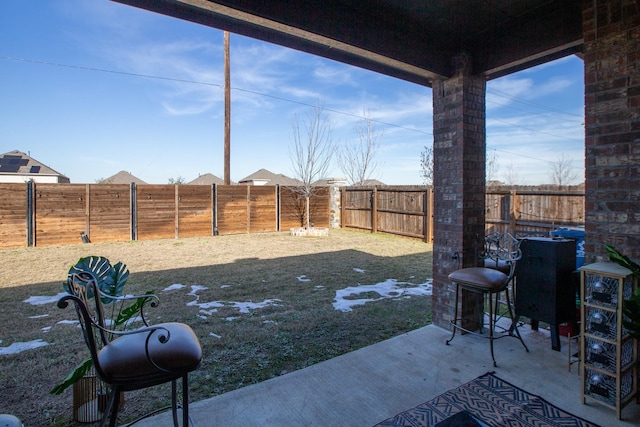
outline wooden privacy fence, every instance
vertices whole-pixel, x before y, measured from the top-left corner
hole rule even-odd
[[[304,222],[305,204],[295,187],[268,186],[170,185],[102,184],[38,184],[30,183],[0,183],[0,248],[27,246],[79,243],[83,232],[92,242],[139,240],[277,231],[301,226]],[[311,200],[310,219],[317,227],[329,227],[329,188],[318,188]]]
[[[549,236],[549,232],[559,227],[584,226],[584,191],[563,191],[544,189],[522,189],[514,190],[497,188],[487,191],[485,219],[487,229],[504,232],[510,232],[517,237],[532,236]]]
[[[433,237],[432,190],[423,186],[416,186],[388,187],[346,187],[342,188],[341,205],[342,228],[354,228],[400,235],[422,239],[430,243]]]
[[[80,184],[1,183],[0,188],[0,248],[75,243],[81,242],[80,232],[86,234],[92,242],[139,240],[277,231],[303,226],[305,203],[294,187],[264,186]],[[433,189],[422,186],[382,186],[378,187],[342,187],[339,204],[341,227],[407,236],[431,242],[433,238]],[[487,189],[485,218],[487,231],[508,231],[519,237],[527,235],[546,235],[557,227],[584,225],[584,192],[573,190],[559,191],[546,188],[521,188],[491,187]],[[320,187],[311,200],[310,221],[317,227],[330,227],[330,187]]]
[[[431,243],[433,236],[433,191],[431,187],[417,186],[386,186],[382,187],[343,187],[341,199],[341,213],[342,227],[368,230],[372,232],[381,232],[419,238]],[[573,190],[560,191],[534,187],[523,189],[513,189],[509,187],[488,187],[486,195],[485,223],[487,231],[509,232],[519,237],[541,235],[549,236],[549,232],[559,227],[584,225],[584,192]]]

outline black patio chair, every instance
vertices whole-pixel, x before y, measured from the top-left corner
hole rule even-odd
[[[100,425],[104,426],[108,419],[110,426],[115,426],[119,407],[119,397],[121,392],[141,389],[169,382],[172,382],[172,408],[174,425],[178,427],[177,380],[181,378],[182,388],[182,415],[183,427],[189,424],[188,401],[188,374],[198,367],[202,358],[202,349],[197,337],[189,326],[181,323],[165,323],[149,326],[144,316],[144,309],[147,304],[154,307],[158,305],[158,298],[154,295],[145,295],[141,297],[113,297],[102,293],[97,284],[97,280],[90,272],[70,274],[67,281],[69,294],[62,297],[58,302],[58,308],[66,308],[70,301],[74,303],[82,329],[85,342],[89,349],[97,376],[111,389],[109,399]],[[104,313],[103,301],[114,300],[120,302],[134,299],[140,300],[139,317],[145,326],[138,329],[120,331],[109,329]]]
[[[469,333],[478,333],[462,326],[463,319],[458,317],[458,311],[459,291],[463,289],[483,294],[483,300],[487,296],[489,310],[487,314],[489,335],[484,337],[489,339],[491,356],[495,368],[497,365],[494,354],[493,341],[498,338],[509,336],[518,338],[527,352],[529,351],[520,334],[513,309],[509,290],[513,283],[516,263],[521,257],[520,242],[509,233],[494,233],[483,237],[481,247],[477,254],[479,266],[459,269],[451,273],[448,277],[456,286],[454,308],[454,316],[451,321],[452,329],[452,337],[446,341],[447,346],[454,339],[457,329]],[[495,336],[495,329],[500,316],[499,309],[501,303],[507,304],[507,312],[511,320],[509,328],[502,328],[505,333]],[[484,313],[480,322],[480,333],[484,327]],[[500,296],[503,291],[506,297],[501,301]]]

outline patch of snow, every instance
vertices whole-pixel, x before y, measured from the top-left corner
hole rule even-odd
[[[220,339],[223,337],[220,335],[216,334],[212,332],[210,332],[209,335],[216,338]]]
[[[79,321],[77,320],[62,320],[60,321],[59,321],[55,324],[79,324]]]
[[[336,310],[347,312],[352,311],[353,307],[366,304],[368,302],[378,301],[383,299],[413,296],[425,296],[432,295],[432,279],[428,279],[425,283],[419,284],[415,284],[408,282],[399,282],[393,278],[373,285],[357,286],[349,287],[336,291],[335,301],[333,305]],[[369,292],[376,292],[381,297],[375,298],[347,299],[345,298]]]
[[[206,310],[212,308],[212,307],[217,308],[224,307],[224,305],[217,301],[203,303],[199,303],[200,296],[196,293],[200,291],[208,289],[209,288],[202,286],[198,285],[194,285],[190,288],[193,290],[186,295],[195,296],[196,299],[186,304],[188,306],[197,306],[202,310]]]
[[[28,303],[34,305],[41,305],[45,304],[56,303],[59,299],[67,294],[65,291],[54,296],[31,296],[22,302]]]
[[[358,268],[353,268],[353,271],[360,273],[365,273],[365,270]]]
[[[225,321],[230,322],[235,320],[239,318],[238,316],[233,317],[229,316],[231,317],[227,317],[226,316]]]
[[[18,342],[14,343],[7,347],[0,347],[0,355],[5,355],[16,354],[28,350],[48,345],[49,344],[41,339],[31,341],[27,342]]]
[[[299,281],[297,282],[310,282],[310,279],[307,278],[306,275],[302,275],[295,278]]]
[[[213,307],[218,308],[224,307],[224,304],[220,302],[216,301],[209,302],[203,303],[198,303],[198,299],[194,300],[194,301],[187,303],[187,306],[196,306],[203,310],[205,310]]]
[[[207,289],[206,287],[198,285],[194,285],[188,295],[195,296],[196,299],[186,304],[189,306],[196,306],[200,309],[200,313],[209,314],[216,312],[215,308],[221,308],[230,305],[238,309],[242,313],[247,313],[251,310],[262,308],[281,300],[275,299],[270,299],[266,300],[261,303],[243,302],[231,302],[213,301],[201,303],[199,302],[200,296],[196,293],[201,290]],[[214,308],[214,310],[205,311],[212,308]]]
[[[166,291],[178,290],[183,288],[187,286],[180,284],[173,284],[171,285],[163,290],[163,291],[168,292]]]
[[[34,319],[47,317],[50,315],[48,314],[41,314],[43,315],[38,315],[30,316],[27,318]]]
[[[231,305],[239,309],[239,313],[249,313],[249,310],[253,310],[262,308],[266,307],[270,305],[277,305],[276,302],[282,301],[278,299],[267,299],[260,303],[244,302],[230,302]]]
[[[325,289],[325,286],[321,285],[318,285],[313,288],[317,289]]]
[[[230,288],[232,286],[230,285],[222,285],[221,284],[220,289]]]
[[[193,285],[191,286],[191,290],[187,295],[197,296],[196,295],[196,293],[202,290],[204,290],[208,289],[207,287],[200,285]]]
[[[50,326],[45,327],[41,328],[42,332],[45,333],[49,332],[50,331],[52,327]]]

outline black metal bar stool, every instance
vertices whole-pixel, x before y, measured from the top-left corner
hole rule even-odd
[[[517,326],[509,292],[509,286],[512,285],[516,263],[521,257],[520,242],[508,233],[497,233],[486,236],[483,240],[482,250],[478,254],[478,260],[481,267],[471,267],[459,269],[449,274],[449,278],[456,286],[454,307],[454,317],[451,323],[453,329],[451,338],[446,341],[447,346],[452,341],[458,329],[468,333],[479,334],[464,327],[461,323],[463,319],[458,317],[458,306],[460,289],[464,289],[483,294],[483,300],[488,296],[488,322],[489,336],[483,336],[489,339],[491,356],[495,367],[497,367],[494,354],[493,340],[507,336],[511,336],[519,339],[527,352],[529,351],[521,336]],[[496,323],[498,319],[500,302],[499,297],[501,292],[505,292],[505,300],[512,323],[499,336],[495,336]],[[484,318],[480,326],[481,332],[484,324]]]

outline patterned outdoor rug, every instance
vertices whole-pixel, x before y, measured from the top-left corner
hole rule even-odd
[[[598,426],[558,408],[538,396],[529,393],[497,377],[489,372],[464,385],[448,391],[431,400],[379,423],[376,427],[427,427],[439,425],[446,426],[489,426],[493,427],[512,426],[596,427]],[[460,412],[467,412],[457,416]]]

